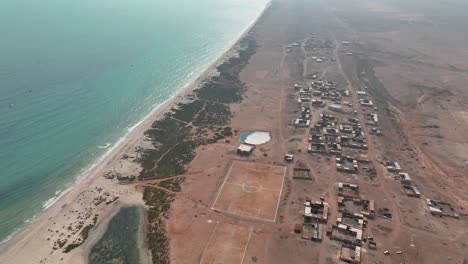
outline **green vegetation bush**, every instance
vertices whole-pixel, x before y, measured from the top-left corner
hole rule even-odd
[[[255,40],[249,36],[240,41],[241,48],[237,57],[230,58],[216,68],[220,75],[212,77],[202,85],[188,103],[181,103],[163,118],[153,123],[151,128],[144,133],[152,142],[154,149],[145,149],[140,152],[140,156],[137,160],[143,167],[138,178],[142,180],[155,178],[162,179],[182,174],[186,172],[185,166],[195,158],[195,150],[198,146],[215,143],[219,140],[233,135],[232,128],[227,126],[232,116],[231,110],[227,104],[241,101],[245,86],[240,79],[239,75],[243,67],[247,64],[250,57],[255,53],[256,47]],[[147,219],[149,223],[147,238],[147,244],[151,252],[153,263],[166,264],[170,263],[169,252],[169,240],[166,235],[165,222],[170,205],[175,195],[154,187],[146,187],[143,194],[143,198],[148,206]],[[158,186],[174,191],[180,191],[183,178],[161,181]]]
[[[174,199],[174,195],[153,187],[148,187],[144,189],[143,198],[150,209],[147,214],[147,219],[150,224],[147,235],[147,244],[152,256],[153,263],[158,264],[166,264],[170,263],[169,252],[169,240],[166,235],[165,224],[163,218],[167,218],[167,213],[170,208],[170,205]]]
[[[88,261],[89,264],[114,264],[118,263],[127,264],[139,263],[140,261],[139,251],[137,243],[139,224],[139,219],[140,215],[136,206],[125,207],[120,210],[119,213],[112,218],[105,233],[93,247],[91,250]]]

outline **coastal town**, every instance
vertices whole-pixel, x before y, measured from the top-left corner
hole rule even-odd
[[[341,56],[352,56],[351,43],[347,41],[332,41],[328,34],[311,33],[307,39],[287,45],[284,56],[302,52],[305,56],[302,77],[284,88],[283,127],[269,131],[260,126],[258,131],[252,130],[236,133],[227,142],[239,142],[235,152],[224,154],[227,166],[213,201],[207,204],[210,212],[200,213],[204,220],[211,215],[216,227],[210,232],[209,241],[203,249],[200,263],[254,263],[258,262],[262,239],[277,232],[282,247],[275,258],[284,259],[290,258],[299,263],[315,253],[324,259],[324,263],[411,263],[421,242],[414,240],[422,233],[438,234],[435,228],[442,221],[450,221],[452,225],[460,225],[458,208],[443,200],[436,201],[418,189],[418,184],[400,163],[397,156],[385,157],[379,150],[379,143],[386,131],[380,127],[379,116],[385,106],[374,102],[369,88],[361,85],[357,90],[340,69]],[[408,225],[411,231],[406,238],[392,239],[392,233]],[[269,141],[283,141],[276,146]],[[446,256],[447,260],[452,260],[452,256]],[[176,233],[176,237],[185,235]]]
[[[287,263],[443,263],[466,264],[468,260],[468,232],[465,167],[450,166],[450,170],[431,159],[431,151],[445,151],[426,140],[423,144],[414,138],[416,124],[405,122],[405,114],[377,77],[376,58],[371,59],[365,42],[360,40],[358,30],[338,15],[340,4],[317,4],[302,0],[276,0],[242,38],[195,86],[181,94],[138,131],[140,135],[125,145],[98,171],[96,179],[84,181],[85,189],[72,193],[74,198],[53,208],[47,222],[37,226],[41,233],[29,246],[42,247],[48,254],[35,258],[35,263],[108,263],[122,257],[123,249],[113,242],[126,237],[107,239],[106,227],[119,209],[131,206],[142,208],[141,217],[130,232],[138,234],[136,255],[140,255],[138,263],[264,264]],[[18,251],[28,247],[24,241],[9,256],[14,262]],[[121,235],[129,231],[121,227]]]

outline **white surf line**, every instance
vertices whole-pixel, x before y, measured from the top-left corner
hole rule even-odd
[[[244,252],[240,263],[241,264],[243,263],[245,258],[249,243],[250,243],[251,236],[253,231],[253,229],[251,226],[250,231],[247,242],[245,246]]]
[[[233,161],[233,163],[231,165],[230,169],[229,169],[227,174],[223,182],[223,183],[220,188],[213,204],[211,208],[212,210],[216,210],[215,209],[214,207],[222,191],[224,186],[226,183],[228,178],[229,178],[231,171],[233,167],[236,162],[237,161]]]
[[[213,229],[213,230],[207,243],[202,254],[202,256],[200,260],[200,264],[202,264],[203,260],[203,259],[205,256],[205,254],[210,242],[211,242],[216,230],[218,226],[219,222],[217,222],[214,228]]]
[[[287,167],[284,167],[283,179],[282,182],[281,189],[278,199],[277,206],[275,211],[275,215],[273,219],[273,222],[276,222],[276,218],[278,213],[279,205],[281,200],[283,189],[285,178],[287,170]]]

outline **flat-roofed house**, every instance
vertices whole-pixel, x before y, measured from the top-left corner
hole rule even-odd
[[[240,145],[239,146],[237,149],[237,154],[243,156],[248,156],[252,154],[256,146],[249,144],[244,143]]]

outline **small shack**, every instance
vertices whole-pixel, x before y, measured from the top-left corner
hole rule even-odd
[[[337,112],[342,112],[343,110],[342,111],[342,106],[339,104],[332,104],[328,106],[329,110]]]
[[[241,156],[248,156],[252,154],[256,146],[249,144],[244,143],[240,145],[239,146],[237,149],[237,154]]]
[[[401,183],[404,185],[412,185],[412,181],[411,178],[408,173],[404,172],[400,172],[398,175],[400,178]]]

